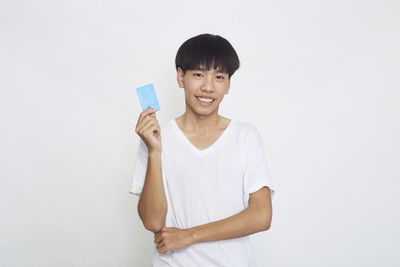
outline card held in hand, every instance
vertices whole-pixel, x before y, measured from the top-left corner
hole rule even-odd
[[[156,108],[158,112],[160,109],[159,104],[157,98],[153,84],[149,84],[136,88],[139,99],[141,105],[142,111],[146,111],[148,107],[152,108]]]

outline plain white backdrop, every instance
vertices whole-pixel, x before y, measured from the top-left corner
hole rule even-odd
[[[0,266],[11,267],[92,267],[120,267],[149,266],[154,245],[152,233],[145,230],[137,214],[137,197],[129,193],[139,139],[134,130],[140,111],[135,88],[148,83],[154,83],[161,109],[156,116],[161,122],[180,116],[184,111],[184,93],[177,85],[174,61],[178,47],[188,38],[203,33],[219,34],[230,41],[240,57],[241,67],[232,77],[230,94],[226,95],[220,107],[220,115],[253,123],[261,132],[268,160],[269,170],[277,192],[273,204],[273,220],[270,230],[252,235],[253,267],[399,266],[398,245],[400,238],[399,222],[400,134],[399,82],[400,58],[400,5],[398,1],[315,1],[120,1],[93,1],[86,0],[54,1],[0,0]]]

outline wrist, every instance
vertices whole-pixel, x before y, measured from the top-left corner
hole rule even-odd
[[[161,154],[161,150],[153,149],[152,149],[148,151],[149,156],[160,156]]]
[[[187,236],[190,244],[198,243],[197,242],[196,237],[196,233],[194,232],[196,232],[194,228],[190,228],[186,229],[187,231]]]

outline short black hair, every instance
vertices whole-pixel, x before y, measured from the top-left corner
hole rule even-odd
[[[237,53],[229,42],[224,38],[218,35],[206,33],[191,38],[183,43],[178,50],[175,60],[176,69],[177,71],[179,66],[185,74],[187,70],[198,70],[201,66],[207,70],[210,70],[213,63],[213,68],[228,73],[230,78],[239,67],[240,63]]]

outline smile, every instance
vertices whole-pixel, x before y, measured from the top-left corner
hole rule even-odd
[[[196,96],[196,98],[200,104],[205,105],[210,105],[213,101],[214,103],[215,99],[201,98]]]

